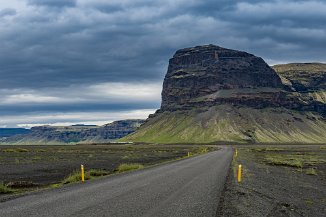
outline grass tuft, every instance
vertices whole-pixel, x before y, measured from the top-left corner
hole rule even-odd
[[[145,167],[141,164],[122,164],[118,166],[117,170],[119,173],[122,172],[133,170],[141,169]]]
[[[7,194],[15,192],[13,191],[15,190],[13,190],[5,185],[4,183],[0,183],[0,194]]]
[[[268,152],[272,151],[277,152],[282,151],[285,149],[277,148],[255,148],[250,150],[253,150],[251,151],[258,152]]]
[[[89,180],[96,177],[104,176],[109,174],[110,173],[104,170],[98,169],[92,169],[86,172],[85,173],[85,180]],[[74,183],[81,182],[81,171],[74,171],[74,172],[67,176],[62,182],[62,184],[69,184]]]
[[[104,176],[109,174],[110,173],[104,170],[98,169],[91,169],[88,173],[90,177],[95,177]]]
[[[317,175],[317,171],[313,168],[309,168],[304,172],[308,175]]]
[[[37,186],[39,185],[31,181],[12,181],[14,182],[9,182],[6,186],[13,189],[22,188],[32,188]]]
[[[62,182],[62,184],[67,184],[76,183],[81,181],[81,172],[79,171],[74,171],[74,172],[67,176]],[[89,177],[85,176],[85,180],[86,179]]]
[[[203,154],[208,152],[208,148],[206,147],[200,147],[197,151],[198,152],[196,153]]]

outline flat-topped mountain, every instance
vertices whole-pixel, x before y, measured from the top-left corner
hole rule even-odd
[[[219,101],[223,102],[225,98],[229,98],[236,94],[243,94],[244,98],[252,90],[261,90],[265,92],[272,88],[281,89],[283,85],[280,78],[273,69],[266,64],[263,59],[247,53],[223,48],[213,45],[201,46],[179,50],[175,54],[170,60],[168,70],[163,83],[162,102],[161,110],[172,110],[188,106],[192,107],[197,103],[207,102],[214,106]]]
[[[159,142],[164,143],[187,142],[207,142],[224,141],[247,142],[293,142],[314,143],[319,142],[326,143],[326,123],[325,119],[326,111],[324,98],[325,82],[322,72],[322,64],[309,64],[315,70],[310,70],[299,64],[273,66],[276,70],[266,64],[263,59],[242,51],[232,50],[213,45],[206,45],[178,50],[170,60],[167,73],[163,82],[162,101],[161,108],[153,115],[134,133],[121,140],[125,141]]]
[[[223,48],[213,45],[208,45],[179,50],[170,60],[168,70],[163,85],[161,111],[169,111],[191,109],[195,107],[212,106],[227,104],[252,107],[253,108],[281,107],[290,109],[321,112],[320,113],[325,116],[326,108],[324,103],[301,94],[296,89],[303,90],[306,84],[302,84],[298,89],[300,82],[296,80],[291,80],[288,75],[290,73],[281,70],[281,66],[277,66],[283,74],[282,78],[270,67],[265,63],[263,59],[247,53]],[[323,82],[319,78],[318,83]],[[304,77],[302,72],[300,78]],[[316,87],[313,91],[317,91]],[[309,90],[312,90],[311,86]]]

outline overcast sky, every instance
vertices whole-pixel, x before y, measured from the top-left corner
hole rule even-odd
[[[0,0],[0,127],[32,126],[42,124],[51,124],[64,125],[78,123],[102,124],[115,120],[129,118],[145,118],[159,108],[161,87],[169,59],[177,49],[205,44],[214,44],[224,47],[246,51],[262,57],[270,64],[293,62],[326,62],[326,1],[270,0],[241,0],[99,0]]]

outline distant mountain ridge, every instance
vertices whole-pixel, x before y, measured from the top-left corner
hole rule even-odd
[[[14,136],[18,134],[26,134],[30,132],[30,130],[29,129],[21,128],[0,128],[0,138],[3,137],[9,137]]]
[[[62,144],[89,143],[96,143],[109,142],[123,137],[135,131],[144,121],[140,119],[133,119],[129,120],[125,120],[115,121],[111,123],[101,126],[91,125],[79,125],[81,124],[70,126],[43,126],[33,127],[28,134],[12,136],[1,142],[8,144],[33,144],[37,145],[40,144]]]
[[[120,141],[127,141],[168,143],[196,143],[222,141],[239,142],[320,143],[326,143],[325,68],[325,64],[297,64],[277,65],[272,68],[266,64],[263,59],[242,51],[232,50],[213,45],[204,45],[178,50],[170,60],[167,73],[163,82],[162,101],[161,108],[153,115],[134,133],[129,135]]]

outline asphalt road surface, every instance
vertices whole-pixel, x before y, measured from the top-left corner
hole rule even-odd
[[[0,217],[24,217],[31,216],[35,217],[70,216],[94,216],[98,217],[102,216],[119,217],[180,217],[195,217],[202,216],[207,217],[216,216],[219,199],[222,192],[232,157],[232,149],[225,147],[221,150],[171,163],[165,164],[142,170],[132,172],[74,185],[67,186],[56,189],[47,190],[15,199],[6,202],[0,203]]]

